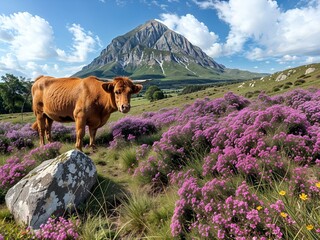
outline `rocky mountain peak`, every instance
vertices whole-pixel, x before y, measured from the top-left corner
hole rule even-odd
[[[86,76],[92,74],[100,76],[107,77],[118,75],[123,75],[134,76],[137,70],[141,76],[153,74],[166,78],[169,72],[164,69],[165,65],[173,65],[178,64],[191,75],[197,75],[197,73],[188,67],[191,64],[198,65],[203,68],[208,68],[217,71],[223,71],[224,66],[217,63],[207,55],[198,47],[193,45],[183,36],[171,30],[161,22],[154,20],[150,20],[125,34],[114,38],[111,42],[101,53],[97,58],[92,61],[89,65],[84,67],[81,71],[75,74],[75,76]],[[141,69],[144,69],[141,74]]]

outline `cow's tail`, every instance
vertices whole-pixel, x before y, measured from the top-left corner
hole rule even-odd
[[[38,131],[38,123],[36,122],[35,121],[31,127],[33,130]]]

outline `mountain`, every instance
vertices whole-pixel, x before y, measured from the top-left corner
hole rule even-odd
[[[110,44],[104,49],[98,57],[80,71],[74,74],[74,76],[85,77],[91,75],[108,78],[118,75],[122,75],[129,76],[134,79],[163,79],[168,80],[191,79],[195,80],[198,79],[223,80],[228,79],[245,79],[257,77],[262,77],[258,74],[236,70],[228,69],[224,66],[216,62],[198,47],[192,44],[183,36],[171,30],[163,24],[155,20],[151,20],[127,33],[121,36],[114,38]]]

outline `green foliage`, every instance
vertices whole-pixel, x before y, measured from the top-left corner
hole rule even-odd
[[[0,188],[0,204],[3,204],[5,201],[5,196],[7,192],[7,190],[2,188]]]
[[[252,98],[254,94],[253,92],[249,91],[250,92],[246,92],[245,95],[246,98]]]
[[[164,98],[165,97],[163,92],[161,91],[155,91],[152,96],[153,101],[159,100]]]
[[[0,84],[0,96],[1,100],[0,109],[1,113],[12,113],[26,111],[31,111],[31,101],[30,97],[31,93],[31,82],[27,81],[24,77],[17,77],[11,74],[7,74],[1,77],[1,79],[4,82]]]
[[[33,239],[32,235],[22,227],[15,224],[11,216],[8,217],[3,218],[5,219],[0,219],[0,234],[5,238],[3,239],[14,240],[26,240]]]
[[[3,105],[4,101],[0,93],[0,113],[6,113],[7,112],[5,108],[5,106],[4,103]]]
[[[204,90],[209,87],[211,86],[208,85],[189,85],[185,87],[180,94],[182,95],[191,93],[199,91]]]
[[[118,237],[121,232],[121,227],[118,231],[116,224],[112,222],[112,221],[109,217],[99,215],[95,216],[94,216],[89,215],[83,224],[81,228],[81,239],[86,240],[90,240],[94,239],[97,240],[118,239]]]
[[[10,145],[10,139],[2,135],[3,133],[2,134],[0,130],[0,153],[5,154],[7,153],[8,149],[8,148]]]
[[[302,84],[306,82],[304,79],[299,79],[295,81],[294,84],[296,86],[302,85]]]
[[[162,133],[162,131],[157,132],[159,133],[155,133],[151,135],[140,136],[142,137],[138,139],[137,140],[137,144],[142,145],[142,144],[146,144],[152,146],[154,142],[159,141],[161,137]]]
[[[155,86],[149,86],[145,94],[145,98],[151,101],[154,101],[159,100],[164,98],[164,94],[162,90],[159,87]]]
[[[277,86],[276,85],[273,89],[274,92],[276,92],[280,91],[280,88]]]
[[[137,163],[136,153],[136,149],[133,147],[129,148],[127,148],[122,151],[120,155],[120,158],[122,162],[123,169],[126,170],[136,167],[138,162]]]
[[[121,210],[121,214],[120,218],[122,223],[126,225],[125,230],[129,232],[128,233],[136,235],[143,235],[144,231],[145,233],[147,229],[147,216],[151,208],[153,203],[151,198],[144,194],[138,193],[140,194],[134,194],[128,198],[124,203],[123,201],[123,207]]]
[[[90,196],[86,203],[80,210],[84,215],[91,215],[98,216],[96,215],[108,216],[108,214],[113,213],[115,208],[119,205],[121,200],[125,197],[126,191],[122,187],[122,186],[115,182],[107,178],[101,177],[103,176],[98,176],[96,185],[92,188]]]

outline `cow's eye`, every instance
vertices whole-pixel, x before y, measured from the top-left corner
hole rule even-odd
[[[118,90],[119,91],[115,91],[115,95],[116,94],[118,95],[122,93]]]

